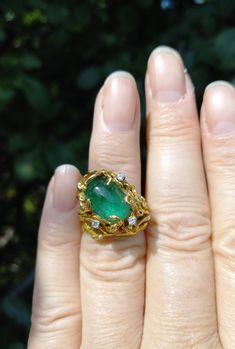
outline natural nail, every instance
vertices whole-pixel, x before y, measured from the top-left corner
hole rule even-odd
[[[151,92],[153,97],[159,102],[165,103],[177,101],[184,96],[186,92],[185,77],[185,70],[183,62],[178,52],[172,48],[164,46],[160,46],[153,51],[150,56],[148,63],[148,73]]]
[[[76,204],[76,185],[78,177],[78,171],[76,167],[72,165],[61,165],[55,170],[54,181],[54,185],[53,200],[54,208],[59,211],[66,211],[70,210],[74,208]]]
[[[135,119],[135,115],[137,99],[137,93],[136,84],[134,79],[129,73],[120,71],[112,74],[106,79],[104,86],[103,112],[104,120],[108,128],[113,131],[128,131],[133,127]]]
[[[218,81],[209,85],[206,89],[203,102],[206,122],[208,127],[209,131],[215,134],[221,134],[228,133],[235,130],[235,91],[233,87],[229,83],[222,81]]]

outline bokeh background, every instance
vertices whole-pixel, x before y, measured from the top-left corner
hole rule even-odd
[[[152,49],[159,44],[171,45],[180,51],[196,87],[197,97],[199,105],[206,84],[216,79],[225,79],[235,83],[235,1],[228,0],[162,1],[147,0],[125,1],[88,0],[86,1],[62,0],[51,1],[47,0],[9,0],[0,2],[0,213],[1,220],[0,225],[0,347],[6,349],[25,349],[30,320],[30,310],[33,284],[37,231],[46,185],[55,167],[63,163],[71,163],[77,165],[83,173],[87,170],[87,158],[94,100],[99,88],[108,74],[117,69],[129,70],[136,78],[142,101],[142,111],[143,125],[141,137],[143,165],[145,161],[145,148],[144,141],[145,129],[143,81],[147,58]]]

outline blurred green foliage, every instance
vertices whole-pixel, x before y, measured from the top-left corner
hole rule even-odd
[[[199,103],[206,84],[216,79],[226,79],[235,83],[235,27],[234,22],[235,2],[230,0],[164,1],[143,0],[131,1],[122,1],[90,0],[86,1],[62,0],[51,2],[47,0],[10,0],[0,3],[0,163],[1,167],[0,180],[0,199],[1,219],[0,242],[1,255],[0,274],[0,289],[2,300],[0,305],[1,333],[1,349],[25,349],[29,324],[37,230],[46,185],[55,167],[62,163],[72,163],[78,166],[82,172],[86,171],[89,140],[92,120],[92,113],[95,96],[107,75],[115,69],[129,70],[136,77],[143,107],[144,105],[143,83],[147,58],[152,49],[159,44],[171,45],[180,51],[195,84]],[[142,134],[142,156],[144,161],[145,153],[143,129]],[[144,106],[142,112],[144,121]]]

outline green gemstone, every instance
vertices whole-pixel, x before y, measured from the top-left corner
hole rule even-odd
[[[125,195],[123,191],[115,182],[111,181],[107,184],[108,177],[104,176],[105,175],[100,175],[89,181],[87,187],[85,194],[86,198],[90,200],[91,204],[92,212],[98,215],[103,219],[105,219],[112,223],[116,221],[109,216],[114,215],[118,217],[123,220],[127,218],[131,210],[131,208],[129,204],[125,202]]]

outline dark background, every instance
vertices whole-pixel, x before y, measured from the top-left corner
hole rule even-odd
[[[30,312],[36,247],[37,229],[46,185],[56,166],[63,163],[71,163],[77,165],[84,174],[86,170],[89,139],[91,127],[94,98],[107,74],[117,69],[128,70],[136,77],[143,104],[142,157],[144,162],[145,158],[144,135],[144,105],[143,82],[147,58],[152,49],[159,44],[171,45],[180,51],[195,84],[199,104],[206,84],[216,79],[225,79],[235,83],[235,0],[155,1],[151,0],[123,1],[90,0],[86,1],[64,0],[58,1],[41,0],[11,1],[0,1],[0,213],[1,217],[0,230],[0,252],[1,256],[0,271],[0,347],[6,349],[25,349],[30,319]]]

